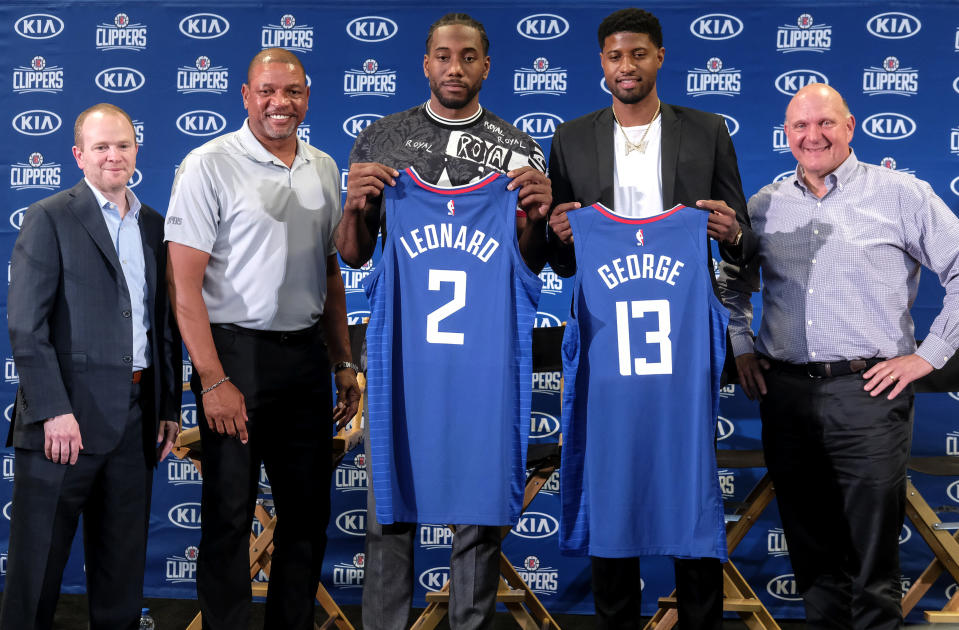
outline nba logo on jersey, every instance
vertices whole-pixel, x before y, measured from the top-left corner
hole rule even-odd
[[[638,229],[636,232],[635,237],[636,235],[637,246],[644,246],[645,244],[644,238],[644,234],[642,229]]]
[[[448,216],[455,216],[455,207],[454,200],[450,199],[447,204]]]

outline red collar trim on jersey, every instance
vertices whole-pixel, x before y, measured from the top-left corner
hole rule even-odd
[[[665,218],[673,214],[686,207],[682,204],[678,204],[667,211],[652,217],[637,219],[627,217],[617,214],[610,209],[606,207],[601,203],[596,203],[589,207],[592,207],[607,217],[618,222],[633,225],[651,223]]]
[[[442,187],[430,184],[425,182],[411,166],[404,170],[416,184],[420,187],[431,192],[450,195],[451,194],[460,194],[472,191],[487,185],[499,177],[502,173],[492,172],[477,182],[460,186],[450,187]]]

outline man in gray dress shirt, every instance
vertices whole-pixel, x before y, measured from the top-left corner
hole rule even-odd
[[[913,381],[943,366],[959,345],[959,220],[926,182],[892,170],[859,162],[849,146],[856,122],[839,93],[824,84],[812,84],[799,91],[786,109],[785,132],[798,166],[795,175],[765,187],[748,201],[749,216],[759,240],[759,262],[745,278],[737,269],[725,265],[721,285],[732,314],[730,333],[743,388],[749,398],[759,397],[766,462],[775,485],[790,556],[810,628],[901,628],[898,540],[904,518],[906,471],[912,433]],[[910,310],[918,289],[920,264],[935,272],[946,291],[943,308],[917,350]],[[757,339],[752,339],[750,294],[757,286],[760,266],[764,282],[762,319]]]

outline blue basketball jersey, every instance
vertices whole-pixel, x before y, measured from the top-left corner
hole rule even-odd
[[[525,459],[530,420],[532,331],[541,285],[539,277],[527,268],[518,251],[515,222],[518,192],[506,190],[507,178],[495,172],[475,183],[448,189],[424,183],[412,169],[406,169],[383,194],[387,233],[381,262],[364,281],[371,312],[367,335],[368,394],[372,465],[377,520],[381,523],[418,522],[503,525],[516,523],[521,511],[525,479]]]
[[[707,265],[706,211],[678,206],[654,218],[642,219],[625,218],[598,204],[569,212],[577,264],[574,286],[574,313],[566,328],[563,344],[564,378],[560,548],[564,553],[605,557],[657,556],[727,558],[723,511],[714,450],[720,377],[725,351],[725,332],[729,314],[714,295]]]

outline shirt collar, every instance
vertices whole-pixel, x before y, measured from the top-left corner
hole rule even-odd
[[[430,101],[426,101],[423,106],[423,109],[428,118],[442,125],[454,127],[467,127],[472,125],[482,117],[484,110],[481,104],[475,113],[468,118],[464,119],[451,119],[443,117],[434,112],[430,105]]]
[[[859,163],[854,151],[850,147],[850,152],[847,158],[832,172],[825,177],[824,181],[829,191],[838,185],[841,189],[851,180],[855,173]],[[798,163],[795,172],[796,178],[795,185],[804,192],[808,192],[808,188],[802,176],[802,168]]]
[[[140,201],[131,189],[125,187],[125,193],[129,208],[129,212],[133,215],[134,219],[138,219],[139,212],[142,206]],[[111,209],[115,207],[115,204],[107,199],[103,193],[96,188],[85,176],[84,181],[93,193],[101,210],[109,207]]]
[[[285,164],[265,147],[255,136],[249,126],[249,118],[247,118],[241,127],[237,132],[237,137],[240,143],[249,155],[259,162],[273,163],[286,168]],[[312,160],[312,157],[306,149],[306,144],[297,138],[297,146],[296,157],[308,162]]]

